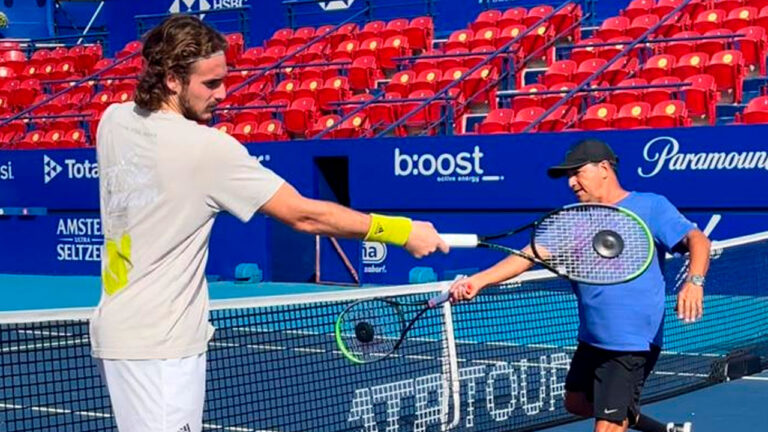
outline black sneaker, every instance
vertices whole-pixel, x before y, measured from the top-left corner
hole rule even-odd
[[[683,423],[668,423],[667,426],[667,432],[693,432],[693,426],[691,422],[685,422]]]

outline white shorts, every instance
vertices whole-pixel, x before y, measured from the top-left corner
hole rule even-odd
[[[116,360],[96,359],[107,386],[119,432],[200,432],[202,428],[202,420],[205,391],[206,354],[177,359],[155,360]]]

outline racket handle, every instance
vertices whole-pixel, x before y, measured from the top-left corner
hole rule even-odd
[[[438,234],[441,238],[449,247],[460,248],[473,248],[477,247],[479,240],[477,235],[473,234]]]
[[[432,308],[439,306],[446,302],[450,299],[450,290],[446,290],[446,291],[430,299],[428,302],[429,307]]]

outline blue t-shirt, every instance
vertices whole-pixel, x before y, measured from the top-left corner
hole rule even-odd
[[[615,204],[634,212],[647,224],[655,240],[656,253],[650,266],[641,276],[629,282],[610,286],[599,286],[580,283],[575,285],[575,291],[578,299],[580,322],[578,340],[603,349],[619,351],[648,351],[651,344],[662,347],[665,294],[665,283],[662,271],[665,253],[672,250],[696,225],[689,221],[663,196],[651,193],[631,192],[626,198]]]

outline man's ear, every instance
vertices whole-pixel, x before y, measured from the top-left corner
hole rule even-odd
[[[172,73],[168,73],[165,78],[165,83],[168,88],[175,94],[181,93],[183,85],[176,75]]]

